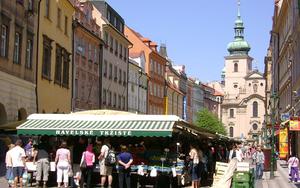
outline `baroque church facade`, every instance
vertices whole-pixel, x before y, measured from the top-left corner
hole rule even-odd
[[[228,132],[228,136],[236,138],[252,140],[260,142],[260,135],[262,135],[262,129],[264,120],[265,108],[265,85],[266,83],[262,73],[255,69],[252,69],[252,63],[253,59],[249,54],[250,46],[244,38],[244,25],[240,15],[240,11],[238,9],[238,15],[236,20],[234,30],[235,33],[234,40],[228,44],[227,49],[229,53],[225,58],[225,66],[222,73],[222,85],[224,96],[221,113],[222,113],[222,121]]]

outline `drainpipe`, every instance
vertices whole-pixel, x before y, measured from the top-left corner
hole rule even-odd
[[[38,65],[39,60],[38,58],[39,50],[38,45],[39,47],[39,40],[40,28],[39,30],[40,26],[39,27],[40,23],[40,9],[41,1],[43,0],[39,0],[38,5],[38,13],[37,30],[37,35],[36,35],[37,37],[36,42],[37,40],[36,45],[36,63],[35,61],[36,65],[35,76],[36,76],[35,80],[36,84],[35,90],[36,98],[36,113],[39,113],[39,109],[38,96]]]
[[[76,76],[75,72],[76,68],[75,70],[75,50],[76,52],[74,41],[75,43],[75,30],[77,26],[76,21],[73,21],[72,28],[72,47],[73,51],[72,58],[72,74],[71,79],[72,77],[72,81],[71,85],[72,83],[71,99],[71,111],[72,113],[75,109],[75,103],[74,105],[75,101],[75,95],[74,93],[77,88],[74,87],[75,79],[75,74]]]

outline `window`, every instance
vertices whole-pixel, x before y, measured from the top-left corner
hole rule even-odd
[[[118,108],[121,109],[121,95],[118,95]]]
[[[68,35],[68,18],[69,17],[65,16],[65,35]]]
[[[118,53],[118,47],[119,45],[117,40],[115,40],[115,54],[117,57]]]
[[[106,104],[107,96],[106,89],[103,89],[103,94],[102,101],[103,99],[103,104]]]
[[[112,79],[112,64],[110,62],[109,67],[109,79]]]
[[[68,88],[69,84],[69,70],[70,56],[69,58],[70,54],[68,52],[64,51],[64,56],[63,60],[64,58],[63,67],[63,86],[67,88]]]
[[[107,18],[109,22],[111,19],[111,12],[109,10],[107,13]]]
[[[94,63],[98,64],[98,53],[97,46],[95,46],[94,51]]]
[[[25,67],[29,69],[33,68],[32,67],[32,61],[33,45],[33,41],[32,39],[28,39],[27,41],[26,48],[26,60]]]
[[[113,49],[113,42],[114,40],[112,36],[110,36],[110,50],[112,53]]]
[[[234,63],[234,72],[238,72],[238,63]]]
[[[21,34],[18,32],[15,33],[15,38],[14,49],[13,62],[16,64],[20,64],[21,62],[20,55],[21,57]]]
[[[21,4],[22,6],[24,2],[24,1],[25,0],[17,0],[17,3]]]
[[[111,105],[111,91],[108,91],[108,105]]]
[[[150,59],[150,71],[152,72],[154,69],[154,63],[152,59]]]
[[[107,77],[107,62],[108,61],[104,60],[103,71],[103,76],[106,77]]]
[[[124,70],[123,75],[123,86],[125,86],[127,81],[126,78],[126,72]]]
[[[28,0],[28,11],[33,11],[34,6],[33,1],[34,0]]]
[[[45,17],[50,18],[50,0],[45,0]]]
[[[91,60],[92,58],[92,47],[91,43],[88,43],[88,59]]]
[[[234,128],[232,127],[229,128],[230,137],[233,137],[234,133]]]
[[[43,57],[42,72],[42,76],[45,78],[50,80],[51,78],[51,51],[52,49],[51,44],[52,40],[48,38],[48,37],[44,35],[43,38]]]
[[[114,81],[117,82],[117,72],[118,74],[117,70],[118,72],[117,66],[114,66]]]
[[[75,79],[75,99],[78,99],[78,79]]]
[[[255,130],[259,129],[258,128],[258,125],[256,123],[252,125],[252,129]]]
[[[258,104],[255,100],[253,103],[253,117],[258,117]]]
[[[61,28],[61,10],[59,7],[57,10],[57,27],[60,28]]]
[[[234,118],[234,109],[230,109],[230,118]]]
[[[108,33],[106,32],[104,32],[104,37],[105,47],[107,47],[108,43]]]
[[[122,71],[123,70],[119,69],[119,84],[123,83],[122,82]]]
[[[122,58],[123,52],[123,48],[122,44],[119,45],[119,49],[120,53],[119,51],[120,55],[119,54],[120,58]]]
[[[56,57],[55,70],[55,74],[54,83],[61,85],[62,77],[61,79],[62,71],[62,48],[58,45],[56,45]]]
[[[117,97],[116,93],[114,93],[113,98],[113,107],[116,107],[117,100],[116,102],[117,99]]]
[[[1,24],[1,53],[0,55],[3,57],[7,57],[8,47],[8,28],[7,26],[3,24],[2,26]]]
[[[254,83],[253,88],[254,93],[256,93],[258,88],[257,84],[255,84]]]
[[[126,62],[127,58],[127,48],[128,47],[124,46],[124,59]]]

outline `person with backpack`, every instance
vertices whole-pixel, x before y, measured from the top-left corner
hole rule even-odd
[[[112,179],[113,181],[112,175],[112,171],[114,164],[116,161],[115,154],[111,148],[111,146],[108,139],[105,139],[101,148],[101,152],[98,158],[99,159],[100,169],[101,183],[101,187],[104,187],[106,182],[106,177],[108,180],[108,187],[111,188],[112,184]]]
[[[118,176],[119,182],[119,188],[123,188],[124,180],[125,178],[126,186],[128,188],[132,187],[131,186],[130,179],[130,168],[133,161],[133,158],[131,154],[127,151],[127,147],[124,145],[122,145],[121,148],[121,152],[117,157],[119,166],[118,170],[119,172]]]
[[[81,162],[80,161],[81,173],[80,188],[83,188],[85,180],[87,181],[87,188],[91,188],[91,182],[93,170],[93,166],[95,161],[95,156],[93,152],[93,147],[91,144],[87,146],[86,151],[82,153]]]
[[[295,154],[292,154],[288,161],[288,165],[290,170],[291,181],[296,183],[297,181],[298,183],[299,175],[299,167],[298,169],[299,165],[299,160]]]

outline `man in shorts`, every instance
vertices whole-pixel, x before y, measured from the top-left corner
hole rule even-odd
[[[98,158],[99,159],[100,169],[101,183],[101,187],[105,187],[106,177],[108,177],[108,187],[111,188],[112,182],[112,166],[106,166],[105,164],[105,160],[108,154],[108,152],[110,148],[109,140],[105,139],[104,142],[104,143],[101,148],[101,152]]]
[[[18,139],[15,144],[15,146],[11,151],[10,156],[11,154],[11,159],[13,172],[14,182],[14,187],[17,188],[18,181],[21,188],[23,187],[22,177],[24,172],[25,164],[25,159],[26,155],[25,154],[25,150],[21,147],[22,145],[22,141],[19,139]]]

